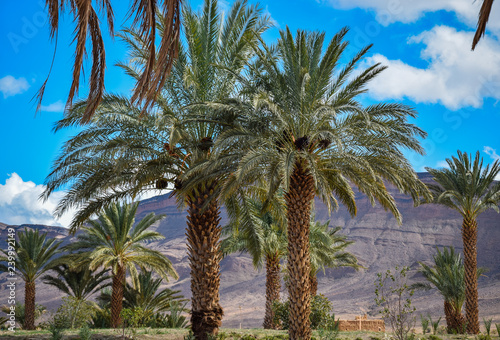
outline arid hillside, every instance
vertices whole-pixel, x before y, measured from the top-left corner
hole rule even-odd
[[[316,201],[316,219],[323,221],[330,220],[331,226],[342,226],[343,233],[356,242],[348,249],[357,256],[365,269],[357,272],[351,269],[335,269],[319,275],[319,292],[324,294],[333,302],[335,313],[343,319],[366,313],[376,317],[377,311],[374,302],[374,283],[377,273],[398,265],[407,265],[414,269],[418,268],[418,261],[430,262],[436,246],[454,246],[461,251],[461,217],[457,212],[436,205],[426,205],[415,208],[411,199],[391,188],[403,217],[403,224],[399,226],[392,215],[378,206],[372,207],[365,195],[357,194],[358,214],[352,219],[345,209],[341,208],[329,216],[326,207],[320,202]],[[260,327],[263,318],[265,297],[265,272],[254,270],[250,258],[243,254],[234,254],[223,260],[221,265],[222,275],[221,300],[225,312],[224,327]],[[189,268],[185,243],[185,211],[178,211],[174,198],[166,194],[143,201],[140,206],[137,219],[151,212],[168,216],[155,227],[167,238],[149,245],[160,250],[171,259],[180,276],[180,280],[167,284],[172,288],[181,290],[186,297],[190,297]],[[489,272],[479,280],[480,319],[492,317],[495,322],[500,322],[500,229],[500,215],[488,211],[479,218],[478,265],[489,268]],[[430,313],[436,316],[442,315],[442,299],[436,291],[415,293],[414,301],[418,313]],[[37,291],[37,301],[53,310],[57,308],[60,297],[55,289],[39,284]],[[66,242],[72,242],[64,228],[28,225],[46,232],[52,237],[61,237]],[[5,278],[3,273],[0,277],[0,304],[6,299]],[[412,281],[422,280],[419,275],[413,270]],[[423,172],[420,177],[425,181],[430,181],[429,175]],[[3,236],[7,225],[0,223]],[[5,235],[0,242],[0,246],[5,246]],[[22,287],[17,295],[23,299]],[[23,229],[24,225],[15,227]]]

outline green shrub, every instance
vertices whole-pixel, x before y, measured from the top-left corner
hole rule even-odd
[[[94,307],[90,302],[82,300],[77,299],[72,296],[67,296],[62,298],[63,302],[61,306],[58,309],[54,317],[54,322],[61,328],[80,328],[92,321],[92,317],[96,311]]]
[[[492,321],[492,319],[487,319],[483,318],[483,323],[484,323],[488,338],[489,336],[490,338],[490,333]]]
[[[437,336],[432,334],[433,335],[429,335],[428,339],[431,340],[442,340],[441,338]]]
[[[426,334],[429,328],[429,324],[430,320],[426,317],[422,315],[420,315],[422,328],[423,332],[423,334]]]
[[[323,294],[314,296],[311,300],[311,312],[310,316],[311,326],[312,329],[325,329],[331,331],[335,330],[338,323],[336,322],[332,313],[332,304]],[[289,300],[282,302],[278,301],[274,301],[273,307],[274,317],[274,322],[280,325],[282,329],[286,330],[289,329]]]
[[[478,340],[491,340],[491,336],[490,335],[478,334],[477,337]]]
[[[370,336],[370,340],[381,340],[381,338],[373,336]]]
[[[90,329],[86,323],[80,330],[79,333],[80,340],[91,340],[92,336]]]
[[[497,334],[500,338],[500,324],[495,324],[495,326],[497,330]]]
[[[51,334],[50,336],[50,340],[61,340],[63,337],[64,328],[63,328],[55,322],[52,322],[49,327],[49,330]]]

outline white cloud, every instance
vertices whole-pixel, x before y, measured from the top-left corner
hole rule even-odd
[[[45,106],[46,105],[42,105],[41,107],[41,111],[50,112],[64,112],[65,106],[65,104],[60,100],[58,101],[53,103]]]
[[[0,222],[16,225],[23,224],[34,224],[55,225],[67,227],[70,224],[73,212],[69,212],[57,220],[52,214],[58,202],[63,196],[63,192],[55,192],[45,203],[38,199],[39,195],[45,190],[45,185],[38,185],[30,181],[25,182],[17,173],[12,173],[4,185],[0,184]]]
[[[17,79],[10,75],[0,78],[0,92],[2,92],[4,98],[20,94],[26,91],[30,86],[26,79],[22,77]]]
[[[474,52],[470,51],[470,43],[473,33],[460,31],[447,26],[437,26],[432,29],[409,39],[407,43],[421,43],[425,45],[421,53],[421,59],[429,61],[426,68],[418,68],[407,64],[400,60],[390,60],[385,56],[377,54],[367,59],[367,64],[380,63],[390,67],[372,81],[369,86],[370,94],[377,99],[400,99],[407,98],[419,103],[439,103],[450,109],[455,110],[465,107],[480,107],[486,97],[500,99],[500,47],[496,41],[488,37],[483,38],[482,44],[478,46]]]
[[[458,19],[472,28],[476,28],[477,18],[482,1],[464,0],[321,0],[336,8],[345,9],[361,8],[374,11],[376,15],[376,20],[382,25],[386,26],[395,22],[409,23],[414,22],[421,18],[426,13],[442,10],[455,13]],[[488,29],[494,32],[500,32],[500,12],[496,1],[493,6],[488,25]]]
[[[494,160],[500,160],[500,155],[497,154],[496,150],[489,146],[485,146],[483,150],[483,152],[484,152],[488,155]]]
[[[449,168],[449,164],[446,161],[442,160],[443,161],[439,161],[436,163],[436,167],[439,168]]]

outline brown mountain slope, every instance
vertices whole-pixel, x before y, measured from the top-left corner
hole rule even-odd
[[[403,225],[399,227],[393,216],[378,206],[372,207],[365,195],[357,194],[358,215],[352,220],[343,207],[329,217],[325,205],[316,201],[316,218],[323,221],[330,220],[332,226],[342,226],[344,234],[356,242],[348,249],[357,256],[366,269],[356,272],[350,269],[327,270],[326,275],[319,274],[319,292],[325,294],[333,303],[336,315],[346,319],[358,314],[370,313],[374,317],[377,313],[374,303],[374,281],[377,273],[398,265],[407,265],[414,269],[418,268],[418,261],[430,262],[436,246],[454,246],[461,251],[460,218],[458,213],[440,206],[428,205],[415,208],[411,199],[391,188],[403,217]],[[241,254],[234,254],[223,260],[221,267],[222,272],[221,301],[225,311],[224,327],[260,327],[264,314],[265,290],[265,273],[253,268],[250,258]],[[168,199],[168,194],[142,201],[139,209],[137,219],[150,212],[168,215],[155,227],[167,238],[163,241],[151,243],[151,247],[160,250],[171,259],[180,276],[180,280],[167,284],[172,288],[181,290],[186,297],[190,297],[189,270],[185,242],[185,211],[178,210],[174,199]],[[496,323],[500,322],[500,231],[500,216],[493,211],[482,215],[479,220],[478,265],[489,268],[490,272],[479,280],[480,317],[493,318]],[[442,315],[442,300],[436,291],[416,292],[414,300],[418,313],[430,313],[436,316]],[[54,310],[60,300],[57,292],[40,284],[36,301],[45,305]],[[52,236],[62,233],[60,237],[66,237],[67,233],[62,228],[37,226]],[[5,280],[0,280],[0,305],[6,299]],[[430,181],[429,174],[419,174],[424,181]],[[413,281],[422,279],[413,271]],[[6,225],[0,224],[3,236]],[[22,297],[22,288],[18,296]],[[4,246],[3,239],[0,246]]]

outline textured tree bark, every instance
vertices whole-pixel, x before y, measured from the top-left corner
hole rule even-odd
[[[449,302],[445,301],[444,304],[444,309],[447,327],[448,334],[462,334],[464,331],[465,319],[460,311],[456,311],[453,307]]]
[[[477,279],[477,221],[474,219],[466,216],[463,221],[462,230],[462,236],[464,248],[463,250],[464,254],[465,284],[466,288],[465,292],[466,296],[465,306],[467,327],[467,332],[470,334],[479,334],[479,328],[478,290]]]
[[[25,316],[24,329],[29,330],[35,330],[35,302],[36,291],[35,282],[25,282]]]
[[[280,280],[280,260],[278,254],[275,254],[271,256],[269,254],[266,258],[266,309],[265,316],[263,324],[264,329],[277,329],[277,326],[274,321],[274,314],[272,309],[274,301],[279,300],[280,294],[281,285]]]
[[[112,285],[111,308],[111,328],[118,328],[121,324],[121,317],[120,315],[122,310],[123,304],[123,297],[124,287],[125,281],[126,271],[124,267],[118,267],[117,272],[113,274]]]
[[[285,196],[287,208],[288,236],[288,263],[289,277],[290,319],[289,336],[290,340],[309,340],[311,337],[310,316],[310,282],[309,282],[310,270],[309,235],[311,207],[315,194],[314,180],[308,170],[298,161],[290,179],[290,186]]]
[[[223,313],[219,300],[220,274],[220,263],[221,259],[220,240],[221,229],[219,225],[220,219],[220,210],[216,201],[211,201],[204,211],[203,206],[213,192],[213,188],[209,187],[205,189],[200,189],[188,199],[187,233],[188,251],[191,270],[191,286],[192,298],[191,325],[193,333],[197,339],[204,340],[210,335],[216,335],[221,324]]]
[[[311,297],[317,295],[318,285],[318,283],[317,276],[311,272],[310,275],[310,291]]]

